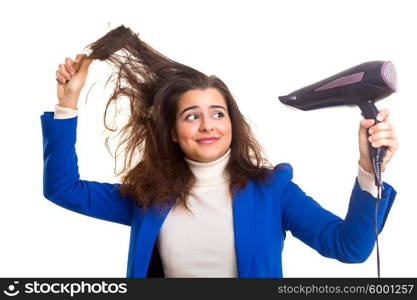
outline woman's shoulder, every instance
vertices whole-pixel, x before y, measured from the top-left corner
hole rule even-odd
[[[293,177],[293,169],[290,163],[285,162],[279,163],[274,166],[269,166],[264,168],[263,172],[262,177],[253,179],[254,183],[264,187],[268,187],[272,185],[277,186],[275,185],[283,186],[287,182],[291,181]]]
[[[269,171],[269,176],[268,176],[266,181],[264,181],[265,187],[282,187],[284,186],[292,180],[293,176],[293,168],[291,164],[286,162],[282,162],[277,164],[272,168]]]
[[[293,169],[291,164],[286,162],[282,162],[268,168],[267,175],[260,180],[253,180],[250,185],[255,190],[261,195],[274,195],[276,196],[281,194],[289,184],[291,184],[293,177]],[[267,197],[264,199],[277,199],[274,197]]]
[[[276,165],[275,166],[272,170],[272,176],[281,179],[287,179],[291,180],[293,177],[293,168],[291,164],[286,162],[284,162]]]

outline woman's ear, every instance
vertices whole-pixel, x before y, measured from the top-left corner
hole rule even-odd
[[[171,128],[171,138],[173,142],[177,143],[178,141],[175,128]]]

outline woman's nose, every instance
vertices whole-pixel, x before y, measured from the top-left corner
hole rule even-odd
[[[213,124],[212,120],[209,119],[211,118],[206,117],[202,117],[200,126],[200,130],[203,131],[208,131],[213,130]]]

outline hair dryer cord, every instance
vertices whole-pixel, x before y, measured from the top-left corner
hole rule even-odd
[[[377,252],[377,273],[379,279],[380,277],[380,257],[379,252],[378,231],[378,213],[381,196],[381,191],[383,188],[381,177],[381,167],[382,163],[380,159],[374,157],[372,158],[374,174],[375,178],[375,182],[378,189],[378,196],[376,200],[375,210],[374,215],[374,227],[376,244]]]

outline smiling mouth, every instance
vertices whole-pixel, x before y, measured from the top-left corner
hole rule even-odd
[[[205,139],[201,139],[197,141],[198,143],[203,144],[211,144],[217,141],[219,139],[217,138],[207,138]]]

